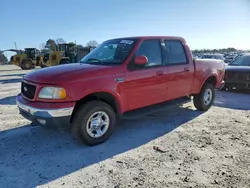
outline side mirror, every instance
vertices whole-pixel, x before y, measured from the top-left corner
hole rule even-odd
[[[136,65],[138,65],[142,66],[147,64],[148,62],[148,58],[145,56],[139,56],[135,57],[135,60],[134,61]]]

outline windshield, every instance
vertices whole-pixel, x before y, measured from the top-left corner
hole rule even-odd
[[[229,65],[238,66],[250,66],[250,56],[242,56],[240,57],[239,57]]]
[[[116,64],[118,65],[123,63],[123,61],[127,58],[135,43],[135,39],[115,39],[107,41],[106,41],[101,44],[96,48],[93,50],[86,56],[81,60],[80,59],[80,63],[95,64],[105,65]]]

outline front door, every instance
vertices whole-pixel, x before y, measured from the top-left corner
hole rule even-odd
[[[131,70],[126,73],[124,85],[124,90],[125,90],[128,109],[131,110],[162,102],[166,100],[166,76],[167,70],[163,64],[162,57],[162,48],[159,40],[144,40],[139,47],[135,54],[135,57],[143,55],[147,57],[148,61],[147,65],[140,67],[133,65]]]

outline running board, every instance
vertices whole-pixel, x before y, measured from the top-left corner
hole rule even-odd
[[[183,97],[185,98],[181,98],[177,99],[162,103],[157,104],[142,108],[134,110],[127,112],[124,113],[120,115],[120,118],[123,119],[135,119],[154,113],[159,112],[163,110],[167,109],[174,106],[178,106],[180,105],[191,101],[191,98],[189,97]]]

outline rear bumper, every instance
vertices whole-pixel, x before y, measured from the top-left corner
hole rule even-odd
[[[41,105],[41,103],[39,102],[32,102],[28,101],[25,99],[20,95],[18,95],[16,99],[16,102],[19,109],[20,114],[26,119],[30,120],[34,123],[43,125],[62,126],[69,125],[71,116],[72,115],[75,103],[65,103],[57,104],[59,103],[52,104],[54,103],[46,103]],[[61,107],[57,106],[61,105]],[[37,105],[38,107],[34,106]]]

